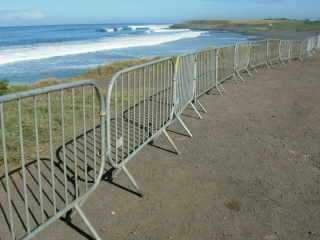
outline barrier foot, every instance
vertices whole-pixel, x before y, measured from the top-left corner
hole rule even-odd
[[[218,87],[220,86],[216,86],[216,88],[220,96],[223,96],[223,91]]]
[[[78,205],[75,205],[75,208],[78,213],[82,219],[93,235],[96,240],[101,240],[100,236],[98,234],[89,221],[84,213]]]
[[[176,116],[176,117],[178,121],[182,126],[189,136],[191,139],[193,137],[191,132],[183,121],[181,117],[180,116]]]
[[[235,82],[237,85],[238,83],[237,79],[236,74],[233,74],[232,78]]]
[[[250,69],[247,69],[245,70],[250,77],[254,76],[252,74],[249,70]]]
[[[268,69],[271,69],[271,65],[270,67],[269,63],[267,63],[265,64]]]
[[[203,118],[197,109],[194,105],[193,103],[190,103],[191,106],[196,113],[200,119],[204,119]]]
[[[142,191],[132,175],[130,173],[125,165],[123,164],[124,165],[117,167],[119,168],[115,168],[115,172],[113,173],[112,174],[110,178],[109,176],[109,181],[113,184],[129,192],[142,198],[144,195]],[[135,191],[119,185],[115,183],[114,182],[114,178],[115,178],[123,171],[129,180],[129,181],[133,187],[134,187]]]
[[[123,165],[122,168],[123,171],[128,178],[131,183],[136,190],[138,195],[141,197],[143,197],[143,194],[139,186],[132,175],[130,173],[126,167],[126,166]]]
[[[218,84],[221,86],[219,86],[222,90],[223,92],[227,92],[226,91],[222,84]]]
[[[242,82],[245,82],[244,78],[242,77],[239,71],[237,71],[236,74]]]
[[[174,143],[173,141],[167,132],[166,129],[163,129],[163,132],[165,136],[176,152],[178,156],[179,155],[181,154],[177,147]]]
[[[197,103],[200,107],[203,112],[206,113],[207,113],[207,111],[203,105],[202,105],[200,101],[197,101]]]

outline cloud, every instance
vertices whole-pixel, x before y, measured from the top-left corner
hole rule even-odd
[[[0,9],[0,21],[10,22],[11,21],[31,20],[39,20],[45,18],[45,14],[41,11],[36,9],[28,9],[20,10]]]

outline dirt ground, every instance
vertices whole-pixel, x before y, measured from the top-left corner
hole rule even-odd
[[[142,198],[104,181],[83,208],[103,239],[113,240],[120,239],[145,240],[171,239],[214,240],[320,240],[320,67],[320,56],[302,63],[296,62],[286,66],[275,66],[272,70],[262,69],[245,83],[237,84],[233,81],[225,82],[226,96],[218,96],[214,91],[209,95],[204,96],[201,101],[208,111],[200,121],[189,108],[183,117],[193,134],[193,139],[171,132],[170,134],[183,154],[178,156],[169,152],[149,145],[138,154],[128,166],[132,173],[143,188],[145,196]],[[52,225],[39,235],[35,239],[88,239],[85,233],[90,233],[77,214],[72,224],[84,232],[80,232],[60,221]],[[130,186],[123,174],[116,179],[119,184]],[[171,148],[162,138],[154,143],[164,148]],[[179,127],[171,126],[171,130],[184,133]]]

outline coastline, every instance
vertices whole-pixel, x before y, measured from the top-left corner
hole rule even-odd
[[[50,86],[63,83],[76,81],[90,79],[97,80],[102,89],[105,90],[107,81],[111,80],[112,76],[117,72],[125,68],[151,61],[159,57],[158,55],[153,57],[140,57],[128,60],[123,60],[105,64],[92,68],[87,68],[83,73],[71,77],[61,78],[50,77],[42,79],[30,84],[13,84],[9,82],[5,81],[5,79],[0,79],[0,96],[3,95],[39,88]],[[235,33],[250,36],[254,35],[257,40],[272,39],[301,40],[316,34],[319,33],[316,31],[296,31],[292,30],[274,31],[251,31],[242,27],[205,27],[204,24],[197,26],[191,25],[187,26],[183,24],[182,27],[188,27],[192,30],[223,32]],[[179,25],[173,25],[172,28],[179,28]]]
[[[223,31],[248,35],[252,35],[261,36],[261,38],[271,38],[293,40],[300,40],[320,33],[320,21],[308,21],[284,19],[267,19],[263,20],[196,20],[179,23],[175,24],[170,27],[173,29],[178,29],[187,28],[191,30],[214,31]]]

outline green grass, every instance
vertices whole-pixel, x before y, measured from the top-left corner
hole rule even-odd
[[[11,84],[5,79],[0,79],[0,95],[4,95],[39,88],[55,85],[63,83],[72,82],[83,80],[97,80],[104,92],[108,86],[108,83],[111,79],[114,74],[119,71],[126,68],[133,66],[138,65],[157,59],[158,58],[140,58],[142,59],[137,59],[121,61],[109,64],[102,65],[95,68],[89,69],[83,73],[77,76],[60,79],[56,78],[51,78],[40,80],[32,84],[21,84],[15,85]]]
[[[0,94],[2,95],[55,85],[61,83],[71,82],[89,79],[98,81],[105,94],[110,80],[115,73],[125,68],[144,63],[154,59],[144,58],[146,59],[140,59],[124,61],[100,66],[94,69],[90,69],[78,76],[62,79],[51,78],[39,81],[31,85],[10,85],[8,81],[4,80],[0,80]],[[8,103],[4,104],[4,121],[6,129],[6,133],[7,155],[11,170],[20,166],[20,153],[18,119],[18,106],[16,101]],[[21,100],[22,119],[24,141],[25,157],[28,162],[36,159],[35,140],[33,98],[29,98]],[[39,146],[41,158],[50,158],[49,151],[49,136],[47,95],[41,95],[37,97],[37,109],[39,133]],[[52,129],[53,143],[56,147],[62,144],[61,130],[62,126],[60,100],[60,93],[51,93]],[[84,106],[86,110],[86,128],[89,129],[93,127],[93,118],[98,124],[99,118],[98,99],[93,97],[91,89],[87,89],[85,97]],[[72,98],[72,94],[71,90],[64,90],[65,134],[66,141],[72,139],[73,131]],[[82,89],[75,89],[75,105],[76,127],[77,134],[81,134],[84,128],[82,118],[83,120],[82,110],[83,104]],[[3,173],[3,160],[2,143],[0,143],[0,177]],[[92,104],[94,100],[96,108],[94,117],[92,110]],[[125,105],[129,99],[124,98]],[[2,133],[0,128],[0,137]]]
[[[229,30],[247,32],[261,32],[284,31],[320,31],[320,21],[299,20],[279,19],[265,19],[263,20],[197,20],[180,23],[172,26],[174,28],[181,28],[204,29]]]

